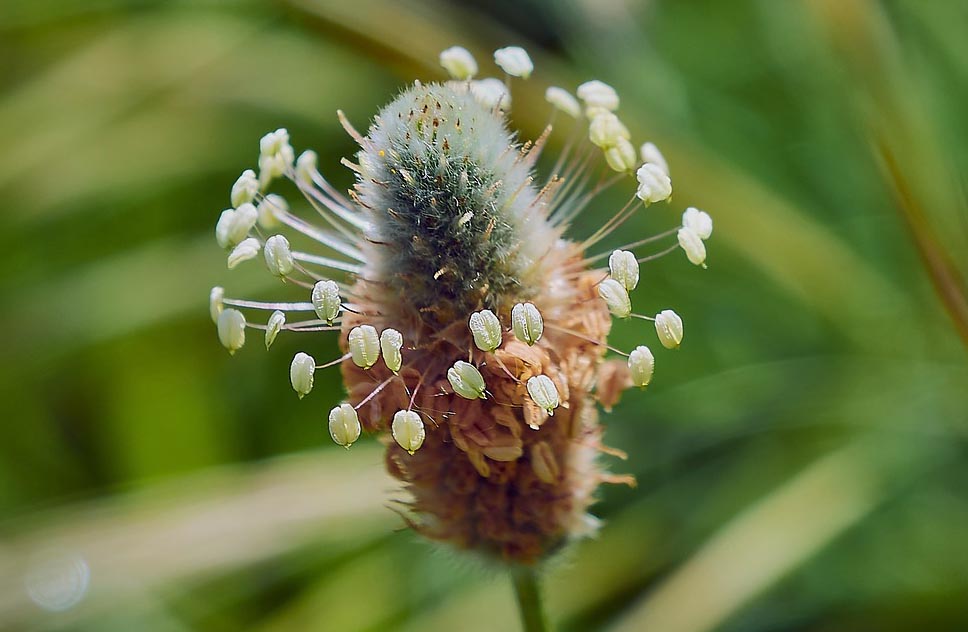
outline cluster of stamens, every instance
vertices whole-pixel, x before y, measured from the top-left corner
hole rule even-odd
[[[474,279],[462,296],[448,298],[449,310],[419,305],[413,318],[386,314],[366,291],[374,286],[393,287],[366,254],[385,245],[374,214],[400,219],[401,208],[374,208],[360,188],[343,196],[318,172],[315,152],[307,151],[296,157],[285,128],[261,138],[257,173],[246,169],[231,189],[232,208],[223,211],[216,225],[216,242],[226,250],[229,270],[262,254],[269,273],[305,292],[304,302],[260,302],[226,297],[222,287],[212,289],[209,307],[221,342],[232,354],[244,346],[246,328],[263,330],[267,351],[280,334],[341,331],[344,354],[320,365],[308,352],[297,352],[290,365],[290,385],[301,399],[312,391],[316,370],[349,363],[362,371],[387,377],[373,380],[369,393],[333,407],[328,418],[330,436],[338,444],[348,448],[360,437],[364,427],[377,428],[384,422],[360,420],[362,407],[396,388],[406,394],[409,404],[393,411],[388,430],[397,444],[411,456],[424,445],[429,426],[448,422],[454,410],[434,410],[419,404],[418,390],[434,378],[425,354],[443,339],[467,354],[440,367],[440,394],[470,400],[499,400],[482,371],[486,363],[503,380],[522,384],[529,401],[496,401],[498,405],[517,408],[532,406],[549,417],[569,403],[568,388],[560,374],[537,373],[520,380],[521,369],[502,365],[501,349],[536,347],[547,330],[627,357],[627,369],[609,387],[600,381],[598,399],[607,407],[615,398],[601,391],[650,384],[656,359],[645,344],[626,353],[605,344],[604,335],[593,337],[549,320],[529,296],[539,296],[549,288],[532,287],[516,277],[502,286],[496,280]],[[584,252],[611,234],[641,207],[668,200],[673,192],[667,163],[654,144],[645,142],[636,153],[628,130],[615,113],[620,101],[614,89],[598,80],[579,85],[576,97],[562,88],[548,87],[545,98],[553,106],[552,119],[559,112],[579,121],[546,185],[528,201],[528,212],[544,213],[521,220],[538,222],[550,236],[548,253],[566,243],[561,236],[573,218],[598,194],[633,173],[639,182],[633,197],[593,235],[568,247],[580,256],[560,256],[567,267],[561,279],[578,279],[607,256],[609,270],[596,281],[597,296],[614,318],[652,320],[661,346],[675,350],[683,340],[683,320],[669,308],[650,316],[633,313],[630,293],[639,283],[640,265],[681,248],[691,263],[705,267],[705,242],[713,228],[708,214],[689,207],[677,227],[599,255],[583,256]],[[500,117],[511,105],[510,78],[529,78],[534,66],[524,50],[514,46],[498,50],[494,57],[506,78],[475,79],[479,66],[467,50],[456,46],[441,53],[440,61],[453,80],[440,88],[446,94],[469,95],[489,114]],[[387,189],[390,185],[371,176],[375,167],[366,160],[398,160],[398,147],[375,148],[373,138],[359,134],[340,111],[340,122],[363,149],[357,165],[344,160],[365,186]],[[280,177],[292,181],[325,226],[317,226],[297,216],[282,197],[267,190]],[[486,222],[473,207],[454,218],[451,230],[468,230],[480,222],[481,240],[501,231],[525,230],[493,218]],[[560,475],[560,465],[547,442],[538,442],[528,456],[539,479],[549,482]],[[544,266],[544,256],[523,257],[516,245],[499,256],[524,260],[523,269],[541,284],[548,276],[527,271]],[[321,244],[323,254],[296,251],[279,229],[284,228]],[[530,170],[551,129],[550,124],[537,142],[524,145],[517,161]],[[438,140],[425,127],[426,104],[422,112],[410,111],[414,137]],[[675,235],[678,243],[660,252],[638,257],[633,250]],[[390,165],[388,171],[406,186],[427,175]],[[442,283],[460,267],[445,264],[422,284]],[[473,171],[465,170],[457,180],[457,188],[475,187]],[[264,324],[250,321],[241,310],[270,312]],[[595,153],[600,152],[608,169],[595,180]],[[440,330],[440,339],[427,342],[425,333],[429,326]],[[512,288],[516,295],[493,297],[494,287]],[[494,452],[492,458],[519,458],[520,452]],[[452,314],[475,300],[479,304],[467,313]],[[413,236],[414,254],[426,240]],[[474,465],[483,476],[489,470],[477,460]],[[437,174],[451,168],[442,157]],[[531,175],[519,187],[531,191]],[[399,284],[412,277],[402,274],[393,278]],[[517,199],[520,192],[512,192],[506,207]],[[540,423],[528,422],[533,430],[541,432]],[[601,356],[591,359],[594,372]],[[463,133],[458,119],[455,133]]]

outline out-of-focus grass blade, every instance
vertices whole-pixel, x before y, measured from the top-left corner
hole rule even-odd
[[[873,445],[862,440],[820,459],[794,478],[746,510],[729,523],[657,588],[624,616],[614,629],[618,632],[702,632],[715,629],[747,602],[861,519],[885,498],[889,488],[884,485],[883,473],[871,465],[878,460],[871,454]]]
[[[6,535],[0,543],[0,628],[44,614],[43,605],[56,605],[51,597],[72,589],[79,592],[76,616],[96,615],[126,599],[137,599],[159,587],[233,569],[295,549],[314,541],[357,542],[389,532],[396,516],[384,507],[386,492],[396,486],[382,470],[379,447],[361,445],[348,452],[334,450],[283,458],[262,465],[236,466],[199,474],[134,493],[29,518],[5,526]],[[48,585],[36,586],[38,568],[47,571]],[[70,583],[83,575],[78,566],[87,568],[88,581]]]

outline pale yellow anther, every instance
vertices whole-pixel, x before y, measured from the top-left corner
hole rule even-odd
[[[462,361],[457,361],[447,372],[447,377],[455,393],[467,399],[486,399],[485,391],[486,385],[483,377],[479,370],[472,364]]]
[[[244,346],[245,338],[246,319],[240,311],[231,308],[222,310],[217,319],[217,328],[219,340],[224,347],[232,354]]]
[[[693,230],[700,239],[705,240],[710,237],[713,229],[713,221],[709,214],[694,207],[689,207],[684,212],[682,218],[682,226]]]
[[[339,286],[335,281],[329,280],[321,280],[314,285],[311,296],[311,301],[315,311],[320,320],[324,321],[331,326],[339,314],[341,307],[341,300]]]
[[[391,426],[391,430],[393,438],[401,447],[412,455],[421,447],[425,439],[425,426],[417,412],[406,410],[400,410],[394,414],[393,420]]]
[[[701,266],[705,268],[706,251],[705,246],[702,240],[691,228],[683,227],[678,230],[677,235],[678,242],[680,246],[685,252],[689,261],[695,265]]]
[[[265,332],[265,345],[267,350],[270,348],[277,336],[284,326],[286,322],[285,314],[281,311],[277,310],[270,315]]]
[[[247,238],[237,245],[233,249],[229,254],[227,258],[227,268],[233,269],[243,262],[253,259],[257,257],[261,248],[259,240],[255,238]]]
[[[580,105],[576,98],[569,92],[559,87],[552,86],[547,89],[545,95],[546,101],[555,108],[565,113],[574,118],[580,117],[581,111]]]
[[[360,437],[362,428],[356,410],[347,402],[335,407],[330,411],[328,419],[328,428],[331,436],[334,442],[339,445],[348,448]]]
[[[554,415],[554,409],[558,407],[560,403],[559,395],[558,391],[553,382],[548,376],[542,375],[537,375],[528,379],[526,386],[531,399],[541,408],[542,408],[550,415]]]
[[[511,315],[512,325],[512,330],[516,338],[529,345],[533,345],[542,337],[544,325],[542,317],[536,306],[531,303],[518,303],[513,306]]]
[[[465,48],[458,46],[453,46],[439,53],[439,64],[447,71],[451,78],[458,80],[468,80],[478,73],[478,66],[472,54]]]
[[[683,323],[680,317],[674,311],[666,309],[655,316],[655,326],[658,337],[662,345],[668,349],[674,349],[679,347],[683,338]]]
[[[269,270],[274,276],[284,277],[292,272],[295,264],[291,251],[290,243],[286,237],[282,235],[273,235],[266,240],[263,250],[264,257]]]
[[[627,290],[620,282],[612,278],[608,278],[601,282],[598,289],[600,297],[604,300],[611,314],[618,318],[628,318],[631,313],[631,301]]]
[[[396,374],[400,370],[402,363],[402,356],[401,351],[403,343],[403,337],[401,333],[395,329],[387,328],[382,331],[380,335],[380,346],[384,362],[389,370]]]
[[[224,308],[223,300],[224,298],[224,288],[217,286],[211,289],[210,294],[210,299],[209,303],[210,309],[210,313],[213,323],[217,323],[218,319]]]
[[[500,346],[503,337],[500,321],[492,311],[486,309],[472,314],[469,319],[469,328],[472,334],[476,346],[483,351],[492,352]]]
[[[352,360],[357,366],[364,369],[368,369],[376,363],[380,356],[380,341],[376,329],[370,325],[362,325],[352,328],[348,335],[347,342]]]
[[[245,203],[252,202],[259,191],[259,184],[254,171],[250,169],[246,169],[240,176],[233,185],[231,191],[231,200],[232,206],[236,208]]]
[[[314,374],[316,366],[315,358],[303,352],[298,352],[294,357],[291,363],[290,370],[290,376],[291,384],[300,399],[301,399],[312,390],[314,383]]]
[[[640,272],[639,264],[633,252],[622,250],[614,250],[609,258],[609,272],[611,277],[620,283],[629,291],[633,290],[638,284]]]
[[[630,173],[635,170],[637,163],[637,158],[634,147],[627,139],[619,137],[614,144],[604,150],[604,156],[609,167],[614,171],[621,173]]]
[[[650,349],[646,346],[638,346],[629,354],[628,364],[632,381],[637,387],[646,387],[650,382],[654,372],[654,357]]]

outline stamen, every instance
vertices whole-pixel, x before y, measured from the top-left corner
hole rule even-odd
[[[351,354],[347,353],[340,357],[323,365],[318,365],[314,368],[317,370],[325,369],[339,364],[347,359],[351,358]]]
[[[314,311],[312,303],[304,302],[279,303],[254,301],[238,299],[223,298],[221,303],[235,307],[273,311],[278,310],[292,312]]]
[[[300,233],[317,241],[344,255],[363,263],[365,259],[361,251],[343,241],[334,235],[325,232],[315,227],[287,212],[279,212],[275,214],[279,221]]]
[[[615,249],[622,250],[629,250],[652,242],[657,241],[674,234],[679,230],[679,226],[646,238],[619,246]],[[584,259],[581,263],[583,267],[588,264],[609,257],[613,251],[607,251]]]
[[[665,256],[678,249],[679,247],[678,243],[658,253],[651,255],[643,257],[637,259],[637,262],[642,263],[654,260]]]
[[[312,254],[292,251],[292,258],[298,261],[317,265],[354,274],[358,274],[362,272],[363,266],[358,265]]]

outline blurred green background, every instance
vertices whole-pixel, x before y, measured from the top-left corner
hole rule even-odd
[[[691,204],[709,211],[716,221],[707,271],[690,266],[680,254],[648,266],[633,299],[646,313],[673,305],[687,324],[682,350],[658,354],[656,379],[647,392],[630,392],[605,420],[608,442],[631,455],[609,467],[638,477],[638,488],[605,487],[595,511],[607,523],[597,539],[582,543],[551,566],[546,587],[551,616],[561,630],[749,631],[968,630],[968,311],[968,224],[964,176],[968,169],[968,3],[959,1],[791,0],[501,0],[485,3],[403,0],[220,2],[9,0],[0,6],[0,186],[8,205],[0,215],[0,629],[131,630],[514,630],[517,624],[509,582],[498,572],[417,540],[386,505],[397,486],[383,473],[380,446],[368,437],[347,454],[329,441],[323,415],[342,395],[337,371],[320,373],[312,396],[299,403],[288,385],[288,360],[309,343],[318,357],[336,356],[335,338],[283,335],[267,353],[256,336],[232,359],[218,343],[206,306],[209,287],[224,284],[230,296],[280,297],[277,285],[256,265],[228,272],[212,230],[238,172],[255,164],[261,134],[285,125],[297,150],[312,147],[320,154],[320,169],[341,189],[353,181],[338,161],[355,149],[334,116],[340,107],[359,128],[408,81],[443,79],[436,54],[454,43],[473,50],[487,75],[493,48],[516,43],[530,50],[537,69],[529,83],[515,82],[512,117],[526,138],[536,138],[547,118],[543,88],[599,78],[619,88],[622,114],[637,141],[655,140],[669,160],[676,192],[673,202],[636,215],[628,231],[663,231]],[[586,236],[624,202],[625,189],[583,214],[573,233]],[[629,348],[649,334],[639,323],[617,325],[613,345]]]

